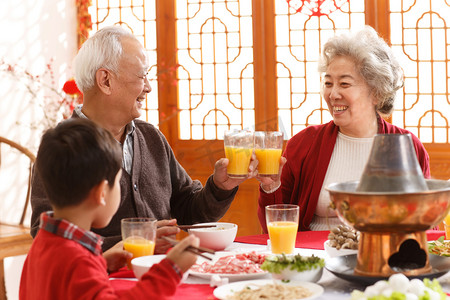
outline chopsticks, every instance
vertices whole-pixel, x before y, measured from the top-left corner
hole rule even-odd
[[[193,225],[177,225],[178,228],[183,229],[191,229],[208,228],[217,227],[217,225],[197,225],[199,226]]]
[[[198,247],[190,246],[186,248],[186,251],[188,251],[198,255],[206,259],[210,260],[214,259],[210,257],[202,253],[202,252],[206,252],[210,254],[215,254],[215,252],[214,250],[202,247]],[[165,236],[160,237],[174,246],[180,242],[177,241],[172,239]]]

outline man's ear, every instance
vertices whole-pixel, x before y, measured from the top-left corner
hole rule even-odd
[[[104,68],[100,68],[96,73],[96,81],[99,88],[104,94],[109,95],[111,94],[111,77],[112,75],[110,71]]]
[[[105,206],[106,204],[105,200],[106,190],[108,187],[108,181],[106,180],[102,180],[100,183],[93,187],[93,188],[91,191],[92,195],[94,200],[97,205]]]

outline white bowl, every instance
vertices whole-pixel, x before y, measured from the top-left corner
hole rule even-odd
[[[154,255],[138,257],[131,260],[132,268],[137,279],[141,281],[141,278],[153,265],[158,263],[163,260],[166,256],[165,254],[161,254],[159,255]]]
[[[323,271],[323,267],[317,267],[313,269],[309,270],[301,271],[292,270],[288,267],[284,269],[283,269],[280,274],[272,273],[271,272],[273,279],[284,280],[306,281],[309,282],[317,282],[322,276]]]
[[[209,248],[216,251],[220,251],[232,244],[236,236],[238,227],[237,225],[232,223],[216,222],[209,223],[204,223],[196,224],[193,226],[210,225],[217,225],[216,227],[208,228],[190,229],[188,230],[189,234],[193,234],[200,239],[200,246],[202,247]]]
[[[357,254],[358,252],[358,250],[348,249],[336,249],[336,248],[329,245],[329,240],[328,240],[324,242],[324,248],[326,252],[330,257],[334,257],[346,255]]]

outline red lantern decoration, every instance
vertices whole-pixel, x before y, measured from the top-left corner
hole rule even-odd
[[[76,106],[83,103],[83,94],[78,88],[74,79],[73,78],[66,81],[62,89],[67,96],[62,99],[61,101],[61,105],[63,108],[63,118],[65,119],[69,118]]]
[[[76,95],[81,96],[82,94],[80,90],[78,88],[74,79],[70,79],[66,81],[63,87],[63,90],[66,94],[71,95]]]
[[[312,16],[321,16],[328,15],[335,11],[340,9],[343,5],[349,2],[349,0],[286,0],[289,6],[297,12],[300,12],[307,15]]]

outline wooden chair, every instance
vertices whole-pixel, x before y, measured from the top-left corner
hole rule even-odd
[[[30,228],[24,225],[24,221],[26,214],[31,192],[31,182],[32,168],[36,158],[34,154],[24,147],[14,142],[0,136],[0,171],[1,169],[2,158],[1,147],[4,143],[9,146],[11,150],[16,149],[21,154],[25,155],[29,160],[28,180],[26,198],[24,202],[20,204],[23,205],[20,221],[14,224],[9,224],[5,223],[0,220],[0,300],[7,300],[6,293],[4,265],[4,258],[7,257],[27,254],[32,243],[32,238],[30,234]]]

